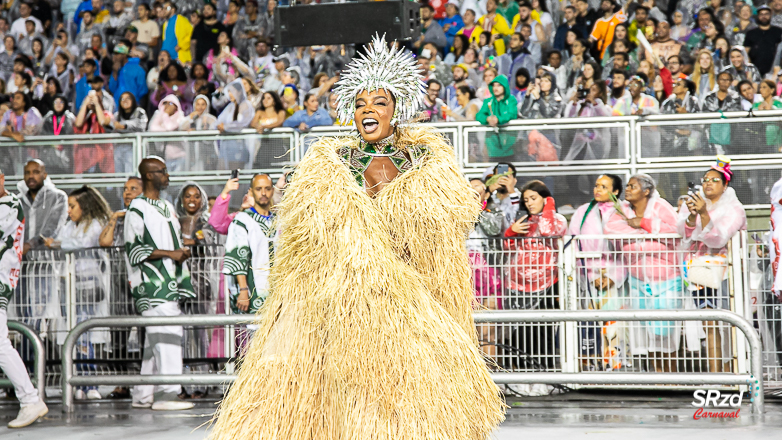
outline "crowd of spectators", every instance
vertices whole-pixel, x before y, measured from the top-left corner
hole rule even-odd
[[[418,39],[400,44],[415,54],[424,74],[427,92],[421,112],[424,122],[477,120],[491,127],[522,119],[782,109],[780,70],[782,63],[782,0],[771,0],[768,5],[718,0],[626,1],[454,0],[421,4],[422,35]],[[260,132],[283,126],[305,132],[313,127],[338,123],[331,91],[341,71],[357,51],[355,46],[282,47],[274,43],[274,24],[277,1],[233,0],[228,2],[156,1],[150,3],[95,0],[73,1],[19,0],[5,3],[0,15],[0,93],[0,134],[21,141],[26,135],[147,131],[206,130],[234,131],[252,127]],[[228,162],[243,162],[243,155],[232,149],[219,154]]]

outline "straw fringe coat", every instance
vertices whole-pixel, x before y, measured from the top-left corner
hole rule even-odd
[[[214,440],[392,440],[483,440],[502,421],[505,405],[478,349],[472,316],[473,290],[465,240],[481,210],[476,197],[457,168],[452,149],[442,137],[426,128],[398,129],[396,146],[425,145],[429,151],[408,171],[400,175],[372,199],[359,185],[336,151],[348,142],[355,149],[359,144],[354,138],[325,138],[312,145],[299,165],[279,207],[280,241],[271,275],[272,291],[258,316],[260,324],[241,367],[238,378],[219,409],[211,436]]]

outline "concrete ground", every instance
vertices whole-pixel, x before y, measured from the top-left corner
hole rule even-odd
[[[599,438],[603,440],[658,440],[664,438],[694,440],[779,439],[782,431],[782,399],[769,396],[764,417],[751,415],[748,401],[742,404],[739,419],[693,419],[692,392],[652,393],[648,392],[596,391],[581,391],[541,398],[508,399],[510,407],[505,421],[494,435],[499,440],[538,439],[547,440],[560,439]],[[18,406],[9,401],[0,403],[0,439],[61,440],[157,440],[204,439],[208,432],[208,423],[215,407],[216,401],[199,401],[193,410],[180,412],[159,412],[131,408],[129,401],[104,401],[77,404],[75,413],[69,416],[64,415],[58,402],[50,403],[50,413],[41,421],[25,429],[11,430],[4,427],[16,414]]]

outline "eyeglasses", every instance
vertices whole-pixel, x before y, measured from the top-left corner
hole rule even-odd
[[[712,183],[717,183],[722,181],[722,179],[720,178],[715,177],[713,178],[701,178],[701,181],[703,184],[711,182]]]
[[[164,168],[160,170],[148,171],[148,173],[154,173],[152,174],[159,173],[166,175],[168,174],[167,168]]]

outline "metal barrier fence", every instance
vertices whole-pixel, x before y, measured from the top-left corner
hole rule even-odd
[[[35,250],[28,252],[22,264],[19,288],[8,307],[9,318],[23,322],[40,335],[46,354],[45,382],[48,387],[59,387],[61,348],[68,333],[79,323],[90,318],[116,316],[135,316],[136,312],[129,286],[124,247],[86,249],[70,252],[55,250]],[[89,374],[129,374],[139,370],[141,359],[141,335],[139,329],[96,329],[80,338],[77,354],[79,368]],[[196,299],[181,302],[182,313],[193,315],[224,313],[227,298],[221,273],[224,248],[218,244],[192,247],[192,257],[189,262]],[[183,340],[184,356],[187,370],[197,374],[216,369],[226,359],[232,357],[234,335],[225,333],[222,328],[198,327],[186,329]],[[23,357],[29,359],[33,348],[20,340],[18,347]]]
[[[63,372],[62,387],[63,412],[71,412],[73,408],[73,386],[113,385],[138,385],[147,384],[151,385],[180,384],[187,386],[196,386],[219,385],[231,383],[236,377],[228,374],[198,374],[142,376],[138,375],[75,375],[75,367],[74,356],[62,356],[61,368]],[[224,326],[231,326],[250,323],[254,320],[254,315],[205,315],[201,316],[94,318],[80,323],[71,330],[64,342],[62,349],[63,353],[73,353],[81,337],[87,332],[97,328],[131,328],[161,325],[178,325],[190,328],[200,328],[204,327],[219,328],[228,334],[231,328],[224,329]]]
[[[468,247],[473,267],[476,296],[483,307],[493,310],[694,310],[702,301],[701,292],[688,285],[682,278],[682,265],[688,254],[681,246],[680,237],[674,234],[659,235],[621,235],[581,236],[563,240],[556,237],[544,238],[468,240]],[[518,325],[478,325],[478,333],[484,353],[504,369],[517,372],[552,371],[590,371],[675,373],[712,372],[747,372],[747,360],[743,337],[724,324],[668,321],[584,323],[537,323]],[[742,267],[743,235],[739,234],[729,243],[726,278],[709,307],[733,311],[752,320],[752,315],[746,315]]]
[[[467,242],[474,271],[476,296],[486,308],[507,311],[606,313],[633,311],[648,313],[666,313],[672,309],[694,308],[694,298],[680,279],[679,265],[684,257],[676,235],[618,236],[581,236],[568,241],[556,237],[529,239],[472,239]],[[59,251],[32,251],[24,262],[19,292],[9,307],[9,313],[30,324],[42,337],[48,359],[46,381],[49,387],[58,387],[64,361],[76,366],[79,376],[70,385],[118,384],[138,372],[142,337],[139,326],[119,329],[94,325],[96,317],[134,315],[128,284],[123,248],[106,248],[66,253]],[[707,335],[696,328],[695,345],[688,345],[686,325],[670,318],[658,321],[647,319],[626,319],[639,322],[598,322],[594,320],[536,320],[479,322],[476,327],[485,352],[503,369],[515,373],[549,374],[605,371],[620,378],[628,374],[645,373],[664,380],[705,372],[746,375],[755,364],[746,349],[746,336],[717,323],[704,324],[706,329],[722,330],[725,350],[718,356],[713,348],[700,342]],[[723,307],[758,323],[763,345],[763,372],[754,376],[765,379],[768,386],[779,386],[780,338],[776,329],[782,328],[781,306],[770,291],[770,284],[758,286],[752,267],[764,264],[761,238],[754,234],[755,248],[747,244],[745,234],[739,234],[729,243],[728,268]],[[223,249],[219,246],[195,247],[190,264],[197,299],[182,303],[182,309],[196,320],[204,318],[248,320],[247,316],[213,317],[228,310],[221,270]],[[186,370],[193,376],[208,376],[210,371],[220,371],[222,363],[235,357],[236,335],[232,326],[187,327],[183,345]],[[591,270],[604,270],[619,280],[612,289],[593,290]],[[76,327],[88,331],[75,339],[73,356],[63,356],[65,340]],[[755,311],[752,307],[761,292],[765,302]],[[107,318],[135,322],[136,317]],[[191,388],[208,384],[195,380]],[[22,343],[22,354],[32,351]],[[639,283],[643,279],[659,283]]]
[[[34,356],[32,373],[31,378],[35,385],[41,399],[45,399],[45,379],[44,375],[45,365],[45,357],[43,344],[40,338],[33,328],[21,322],[8,320],[7,325],[10,332],[9,337],[13,342],[18,337],[23,337],[30,341]],[[9,379],[0,379],[0,387],[11,387],[13,385]]]
[[[714,384],[749,385],[754,412],[763,414],[764,406],[763,383],[754,379],[762,375],[762,367],[760,341],[751,324],[738,315],[726,311],[716,310],[700,311],[659,310],[655,311],[560,311],[492,312],[475,314],[476,323],[506,323],[604,321],[610,320],[623,321],[653,321],[657,320],[696,321],[710,320],[727,322],[739,329],[746,336],[750,349],[752,374],[651,374],[639,373],[617,374],[550,372],[536,373],[495,373],[491,376],[496,383],[511,384],[519,383],[588,384],[664,384],[709,385]],[[73,356],[65,356],[62,361],[63,381],[63,412],[73,412],[73,387],[101,384],[112,385],[156,385],[171,384],[194,385],[210,385],[231,384],[236,376],[225,374],[199,375],[91,376],[74,376]],[[96,318],[80,323],[69,334],[63,347],[65,353],[72,352],[82,334],[95,328],[167,325],[235,325],[252,321],[253,317],[243,316],[202,316],[196,317],[181,316],[173,317]]]
[[[601,374],[596,372],[581,373],[568,371],[562,372],[523,372],[495,373],[491,376],[496,383],[506,384],[535,383],[560,384],[631,384],[635,385],[648,384],[711,385],[724,384],[746,386],[751,396],[751,402],[756,413],[762,414],[764,410],[764,385],[761,379],[763,370],[760,339],[751,323],[737,314],[722,310],[709,310],[687,311],[682,310],[606,311],[552,311],[538,311],[512,312],[508,311],[481,313],[474,314],[475,322],[479,324],[494,322],[524,323],[535,322],[599,322],[622,321],[630,322],[681,321],[716,321],[728,323],[737,328],[746,339],[750,354],[750,373],[729,374],[721,373],[616,373]]]

